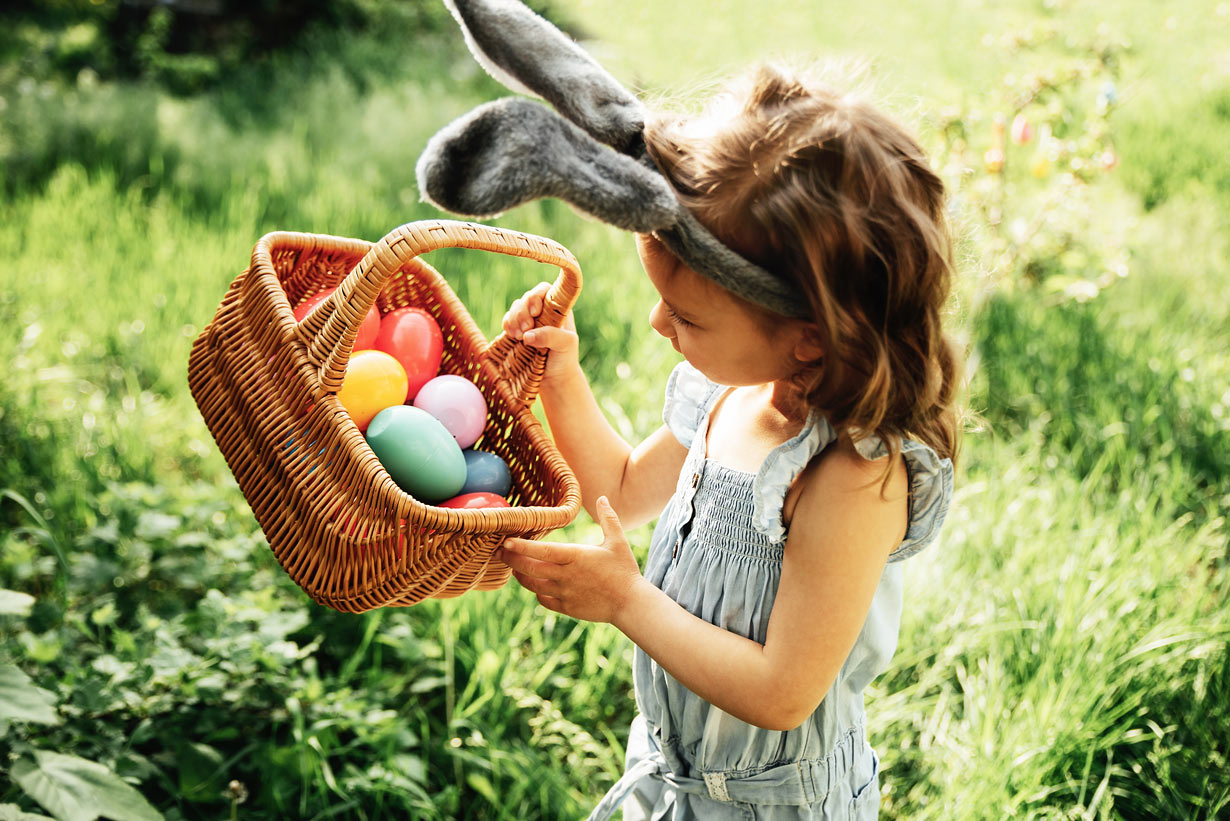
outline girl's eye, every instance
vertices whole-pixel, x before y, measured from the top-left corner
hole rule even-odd
[[[670,320],[675,325],[683,327],[695,327],[695,324],[685,319],[677,313],[669,306],[665,306],[669,321]]]

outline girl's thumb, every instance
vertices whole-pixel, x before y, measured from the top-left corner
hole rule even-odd
[[[533,347],[554,350],[567,350],[575,338],[575,333],[570,332],[554,326],[541,326],[525,332],[523,339],[525,343]]]
[[[623,532],[621,523],[617,514],[614,510],[606,496],[601,496],[596,501],[596,511],[598,515],[598,522],[605,536],[622,536]]]

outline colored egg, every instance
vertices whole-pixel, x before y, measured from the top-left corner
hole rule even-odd
[[[434,503],[457,496],[465,481],[465,461],[460,448],[451,434],[440,422],[425,411],[411,406],[398,404],[384,409],[374,416],[367,430],[366,439],[382,465],[400,488],[420,501]]]
[[[1027,144],[1033,138],[1033,129],[1026,117],[1022,114],[1017,114],[1012,123],[1011,130],[1011,137],[1014,143],[1021,145]]]
[[[468,448],[476,442],[485,427],[487,414],[486,402],[480,391],[474,383],[463,377],[455,375],[441,375],[427,382],[419,391],[414,400],[414,406],[423,409],[441,421],[452,434],[461,448]]]
[[[500,495],[487,492],[472,492],[461,494],[455,497],[439,503],[439,507],[459,509],[509,508],[510,504]]]
[[[984,157],[984,163],[988,172],[992,174],[997,174],[1001,172],[1003,168],[1005,160],[1005,155],[1003,150],[998,147],[993,147],[985,152]]]
[[[380,329],[381,318],[379,313],[374,304],[369,310],[360,324],[353,347],[354,351],[364,350],[373,348]],[[313,308],[334,292],[337,288],[330,288],[311,296],[293,310],[296,321],[300,322],[310,313]]]
[[[439,326],[431,314],[420,308],[404,307],[393,310],[381,317],[379,331],[375,339],[374,347],[391,355],[401,363],[407,374],[408,386],[406,401],[413,400],[423,385],[438,375],[443,351],[443,337]]]
[[[488,492],[504,497],[509,495],[512,485],[511,473],[507,463],[495,454],[483,450],[464,450],[467,474],[461,493]]]
[[[337,394],[338,399],[361,431],[366,430],[372,419],[383,409],[403,403],[406,389],[406,377],[403,367],[391,356],[381,351],[363,350],[354,352],[349,360],[342,387]]]

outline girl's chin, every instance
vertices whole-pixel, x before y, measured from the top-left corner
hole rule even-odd
[[[723,381],[720,376],[713,373],[708,369],[696,363],[685,355],[684,359],[703,376],[711,382],[720,385],[731,386],[731,382]]]

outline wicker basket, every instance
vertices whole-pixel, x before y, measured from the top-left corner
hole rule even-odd
[[[233,281],[215,316],[194,343],[189,360],[189,386],[199,408],[282,568],[318,603],[346,612],[415,604],[425,598],[454,596],[472,589],[496,589],[509,580],[509,568],[491,559],[494,549],[508,536],[537,538],[572,521],[580,507],[580,491],[575,478],[530,410],[545,366],[545,354],[502,334],[489,344],[445,280],[417,256],[437,248],[461,247],[529,258],[560,267],[540,323],[559,325],[577,297],[582,279],[575,259],[565,248],[547,239],[470,223],[433,221],[404,224],[376,243],[321,235],[281,232],[268,234],[255,245],[250,268]],[[475,381],[488,401],[488,424],[476,446],[497,454],[509,464],[513,478],[509,509],[448,510],[419,502],[394,484],[337,398],[360,321],[374,302],[382,313],[405,305],[425,309],[435,317],[445,338],[441,373],[459,374]],[[337,291],[297,324],[291,308],[322,289],[337,285]]]

